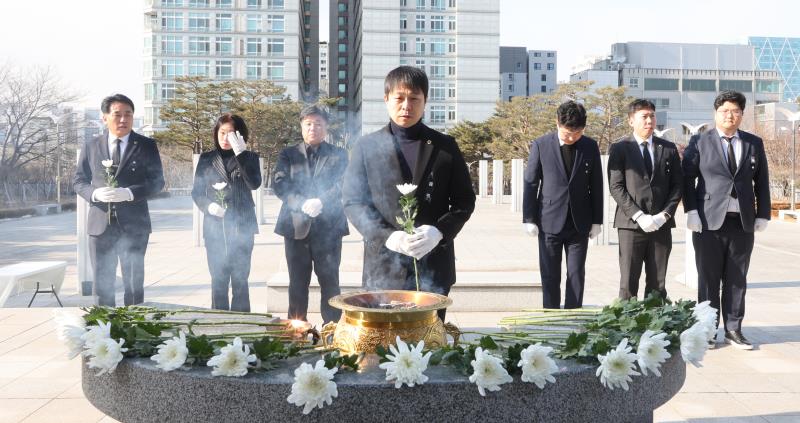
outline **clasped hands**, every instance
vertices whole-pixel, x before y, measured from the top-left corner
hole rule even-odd
[[[129,201],[133,201],[133,195],[129,188],[125,188],[102,187],[94,190],[92,194],[93,199],[97,202],[110,203]]]
[[[385,243],[386,248],[404,255],[410,256],[416,259],[420,259],[432,251],[439,243],[443,239],[443,235],[436,227],[429,225],[422,225],[414,229],[414,233],[410,234],[403,231],[396,231],[391,234]]]
[[[658,230],[665,224],[668,219],[664,211],[663,212],[653,215],[641,213],[635,220],[635,221],[644,232],[653,232]]]
[[[527,234],[533,237],[538,236],[539,230],[538,226],[533,223],[523,223],[523,227]],[[592,224],[589,234],[589,238],[593,239],[602,232],[602,224]]]

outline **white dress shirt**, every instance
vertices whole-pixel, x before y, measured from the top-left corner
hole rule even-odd
[[[655,167],[654,159],[654,155],[653,140],[652,135],[647,139],[643,139],[634,134],[634,137],[639,147],[640,152],[644,158],[644,150],[643,143],[646,141],[648,144],[647,148],[650,155],[651,161],[651,171],[654,171],[654,165]]]
[[[130,132],[124,136],[120,138],[120,161],[124,157],[124,153],[127,147],[129,138],[130,136]],[[113,157],[114,145],[114,141],[118,138],[109,133],[107,141],[109,155],[109,159]]]
[[[734,156],[736,160],[737,168],[741,162],[742,148],[742,144],[737,131],[734,135],[730,145],[732,145],[734,150]],[[724,158],[726,162],[726,166],[728,165],[727,161],[729,144],[726,140],[721,137],[726,136],[721,130],[717,129],[721,144]],[[738,200],[730,196],[727,209],[727,212],[732,212],[739,213],[740,211]]]

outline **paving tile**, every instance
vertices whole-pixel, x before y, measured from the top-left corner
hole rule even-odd
[[[31,378],[23,376],[0,388],[0,398],[8,399],[12,398],[25,399],[37,398],[44,399],[50,399],[55,398],[73,386],[78,379],[71,377]]]
[[[51,423],[55,422],[64,423],[80,423],[99,422],[105,415],[98,410],[85,399],[53,399],[20,422],[25,423]]]
[[[800,394],[794,393],[734,393],[733,396],[755,414],[760,415],[779,414],[796,416],[800,419]]]
[[[0,398],[0,422],[9,423],[15,423],[23,420],[23,419],[42,407],[50,401],[50,399],[10,399]]]
[[[749,410],[742,405],[738,399],[731,394],[723,393],[686,393],[680,392],[674,398],[667,403],[678,413],[684,418],[719,417],[739,417],[754,416],[758,414]]]

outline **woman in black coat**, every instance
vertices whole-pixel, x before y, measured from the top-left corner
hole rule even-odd
[[[194,202],[204,214],[203,229],[208,265],[212,280],[212,308],[221,310],[250,311],[248,280],[251,266],[251,258],[254,242],[254,234],[259,233],[251,190],[257,189],[262,181],[258,154],[246,150],[248,131],[243,118],[227,112],[218,118],[213,133],[215,148],[201,155],[196,169],[192,194]],[[232,292],[230,303],[228,297],[229,284]]]

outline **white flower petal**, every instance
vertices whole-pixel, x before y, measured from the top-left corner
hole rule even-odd
[[[553,348],[541,346],[541,343],[529,346],[521,352],[521,359],[517,366],[522,368],[522,372],[521,381],[533,383],[542,390],[547,382],[555,383],[555,379],[552,375],[559,370],[554,360],[549,356]]]
[[[86,356],[90,357],[87,363],[88,368],[93,368],[100,369],[98,376],[104,374],[113,372],[116,368],[118,364],[124,357],[122,353],[129,350],[122,347],[124,340],[120,339],[116,341],[110,338],[95,341],[84,353]]]
[[[225,182],[220,182],[212,185],[213,188],[218,191],[224,189],[227,185],[227,183]]]
[[[497,391],[501,389],[499,385],[510,382],[513,380],[506,370],[502,365],[502,360],[479,347],[475,351],[475,359],[471,363],[473,370],[473,374],[469,377],[469,381],[477,385],[480,395],[485,396],[485,391]]]
[[[231,345],[229,344],[221,349],[219,354],[214,356],[207,361],[207,366],[215,368],[212,371],[212,376],[219,376],[240,377],[246,375],[248,371],[248,364],[256,361],[255,355],[249,354],[249,346],[242,344],[241,338],[236,337]]]
[[[627,391],[628,389],[628,382],[632,381],[631,376],[640,375],[635,369],[635,363],[637,360],[637,355],[631,352],[632,348],[628,344],[628,339],[624,338],[615,349],[610,351],[605,355],[598,355],[598,359],[601,363],[597,370],[596,375],[600,377],[600,380],[603,385],[612,390],[616,387],[621,387]]]
[[[701,367],[701,362],[708,347],[708,337],[706,327],[701,323],[699,322],[680,334],[680,348],[682,357],[686,363],[690,363],[697,367]]]
[[[88,327],[88,331],[82,335],[82,339],[84,342],[84,348],[89,349],[97,342],[101,342],[105,340],[110,338],[111,322],[105,323],[99,320],[98,319],[97,325],[93,325]]]
[[[417,185],[411,184],[402,184],[400,185],[396,185],[397,189],[401,192],[401,194],[405,196],[410,194],[414,192],[417,188]]]
[[[188,349],[186,345],[185,332],[180,332],[179,337],[174,337],[170,340],[167,340],[158,347],[157,353],[149,358],[158,364],[155,366],[165,371],[171,371],[180,368],[185,362],[188,355]]]
[[[331,405],[332,399],[338,396],[337,384],[332,380],[338,368],[327,369],[324,364],[324,360],[318,360],[315,366],[313,367],[307,363],[302,363],[294,372],[295,376],[290,395],[287,397],[287,401],[295,405],[304,407],[303,414],[309,414],[315,407],[322,408],[326,404]]]
[[[386,380],[389,381],[395,380],[395,388],[399,388],[404,384],[410,387],[427,382],[428,378],[424,373],[427,368],[432,352],[422,355],[422,350],[424,346],[424,341],[420,341],[412,350],[399,336],[396,338],[397,348],[390,344],[390,351],[393,353],[386,356],[390,361],[379,364],[380,368],[386,370]]]
[[[109,159],[107,160],[102,160],[101,163],[104,167],[109,168],[112,166],[113,166],[113,160]]]
[[[86,332],[86,324],[83,317],[71,312],[60,309],[56,309],[53,313],[56,329],[56,336],[66,345],[69,350],[67,355],[70,359],[75,357],[80,354],[84,346],[83,336]]]
[[[672,355],[665,348],[671,343],[664,339],[667,334],[662,332],[657,334],[650,330],[646,330],[640,339],[637,348],[637,361],[642,374],[646,376],[649,370],[653,372],[656,376],[660,377],[661,375],[659,368],[661,364]]]

